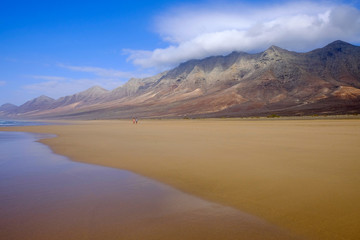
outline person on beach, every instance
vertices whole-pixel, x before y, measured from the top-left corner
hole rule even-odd
[[[137,125],[138,122],[138,118],[135,118],[135,122]]]
[[[135,123],[135,118],[133,116],[132,121],[134,125]]]

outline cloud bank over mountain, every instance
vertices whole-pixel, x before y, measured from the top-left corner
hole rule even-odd
[[[167,47],[155,49],[151,51],[139,50],[126,50],[129,55],[128,60],[141,67],[148,68],[166,69],[190,59],[197,59],[215,55],[222,55],[235,51],[258,52],[263,50],[271,45],[276,45],[294,51],[305,51],[322,46],[328,42],[340,39],[354,43],[360,43],[360,10],[350,5],[325,2],[292,2],[283,4],[258,6],[236,4],[210,5],[185,5],[171,9],[156,18],[156,30],[164,42],[169,43]]]

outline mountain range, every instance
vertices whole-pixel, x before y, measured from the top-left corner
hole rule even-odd
[[[41,96],[27,102],[20,106],[5,104],[0,107],[0,116],[8,118],[38,118],[103,119],[139,117],[144,118],[220,117],[266,116],[271,114],[284,115],[345,114],[360,114],[360,47],[341,41],[335,41],[324,47],[305,53],[292,52],[272,45],[264,52],[253,54],[242,52],[233,52],[226,56],[214,56],[199,60],[192,60],[182,63],[173,69],[148,78],[133,78],[123,85],[111,91],[95,86],[85,91],[73,95],[60,98],[56,100],[46,96]]]

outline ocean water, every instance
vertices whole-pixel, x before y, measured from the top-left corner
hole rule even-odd
[[[46,125],[50,123],[34,121],[30,121],[12,120],[1,120],[0,118],[0,127],[18,126],[27,126],[42,125]]]
[[[124,170],[115,169],[71,161],[66,157],[54,154],[49,147],[36,141],[40,139],[54,136],[16,132],[4,132],[0,132],[0,239],[27,240],[56,239],[126,239],[241,239],[297,239],[286,232],[275,227],[260,219],[232,208],[213,203],[179,191],[166,185]]]

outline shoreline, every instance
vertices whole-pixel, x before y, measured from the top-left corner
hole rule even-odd
[[[253,214],[297,234],[315,238],[338,239],[345,237],[355,239],[359,237],[360,233],[355,223],[360,215],[359,194],[352,190],[359,186],[360,182],[358,175],[360,164],[356,161],[360,151],[357,146],[360,141],[360,121],[348,119],[344,120],[323,120],[313,121],[303,120],[253,121],[226,121],[210,119],[194,120],[142,120],[135,126],[127,120],[72,121],[72,125],[55,125],[0,128],[0,131],[17,131],[56,134],[56,138],[46,139],[39,141],[51,147],[54,153],[63,155],[74,161],[84,162],[127,170],[172,186],[184,192]]]
[[[49,136],[42,134],[38,134],[19,132],[0,132],[0,150],[6,158],[1,160],[0,178],[2,183],[0,194],[0,216],[1,239],[88,239],[91,234],[91,239],[183,239],[233,239],[238,236],[250,240],[299,239],[286,231],[259,218],[242,212],[236,209],[211,202],[181,192],[165,184],[135,174],[128,171],[73,161],[64,156],[52,153],[49,147],[35,141]],[[21,153],[14,151],[20,143],[25,148]],[[21,224],[21,231],[17,228]]]
[[[340,114],[338,115],[334,114],[330,114],[298,115],[300,116],[292,115],[286,116],[282,115],[272,114],[267,116],[258,116],[236,117],[193,117],[189,116],[169,117],[153,117],[140,118],[140,121],[144,120],[149,121],[166,121],[195,120],[201,120],[224,121],[251,121],[266,120],[264,121],[273,120],[347,120],[345,119],[353,120],[360,119],[360,114]],[[38,119],[34,118],[25,119],[21,118],[17,119],[11,118],[0,118],[0,120],[9,121],[42,122],[54,124],[75,124],[78,122],[84,122],[107,121],[130,121],[132,118],[121,118],[99,119],[76,119],[68,118],[60,119],[49,118],[51,119],[43,118]]]

